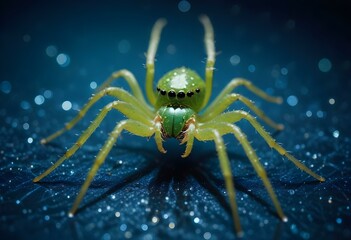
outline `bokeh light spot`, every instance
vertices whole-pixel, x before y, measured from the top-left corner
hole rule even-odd
[[[62,67],[67,67],[70,63],[70,58],[67,54],[61,53],[57,55],[56,60],[58,64]]]
[[[58,51],[56,47],[57,46],[49,45],[46,49],[45,51],[47,55],[47,56],[51,57],[55,57],[57,55]]]
[[[64,101],[62,104],[62,109],[66,111],[70,110],[72,107],[72,103],[69,101]]]
[[[329,72],[331,70],[332,66],[332,65],[331,61],[327,58],[322,58],[318,63],[318,67],[321,72]]]
[[[0,88],[3,93],[8,94],[11,92],[12,87],[10,82],[8,81],[2,81],[0,85]]]
[[[125,39],[121,40],[118,44],[118,51],[123,54],[128,53],[131,47],[130,42],[128,40]]]
[[[296,106],[298,103],[298,98],[296,96],[292,95],[290,95],[287,99],[287,103],[291,106]]]
[[[44,96],[40,95],[37,95],[34,99],[35,104],[40,105],[42,105],[45,101],[45,100]]]
[[[190,2],[186,1],[187,0],[183,0],[179,2],[178,5],[178,9],[182,12],[184,13],[189,11],[191,9],[191,5]]]
[[[256,69],[255,65],[252,64],[248,66],[248,71],[252,73],[256,71]]]
[[[238,65],[240,62],[241,61],[240,56],[236,55],[234,55],[230,57],[230,63],[234,66]]]

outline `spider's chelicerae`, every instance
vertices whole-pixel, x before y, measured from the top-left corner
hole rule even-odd
[[[235,123],[241,120],[248,121],[268,144],[272,148],[287,158],[303,171],[320,181],[326,180],[312,171],[284,149],[268,134],[252,115],[247,112],[240,110],[224,112],[233,102],[240,101],[268,125],[277,130],[283,129],[283,125],[274,122],[250,100],[239,94],[233,93],[234,88],[243,86],[266,101],[279,104],[283,100],[279,97],[272,97],[253,85],[250,81],[240,78],[236,78],[230,81],[212,103],[208,104],[211,93],[215,58],[214,34],[211,22],[207,16],[203,15],[199,17],[205,31],[204,39],[207,56],[205,75],[205,81],[193,70],[183,67],[172,70],[163,76],[157,84],[156,92],[153,87],[154,75],[154,60],[162,29],[167,22],[163,19],[159,19],[153,27],[147,52],[146,67],[146,95],[149,103],[145,100],[139,85],[132,73],[127,70],[116,71],[109,77],[101,87],[99,92],[91,97],[75,118],[66,124],[64,128],[41,140],[44,145],[70,129],[85,116],[86,112],[103,96],[108,95],[118,99],[106,105],[95,119],[72,147],[53,165],[38,177],[34,178],[33,182],[38,182],[49,174],[77,151],[86,141],[101,123],[110,110],[116,110],[125,115],[126,119],[121,121],[116,125],[98,154],[68,215],[73,217],[88,188],[101,165],[105,160],[123,130],[142,137],[149,137],[154,136],[157,148],[162,153],[166,152],[162,145],[163,140],[170,137],[178,139],[182,144],[186,143],[185,151],[181,157],[185,158],[191,153],[194,140],[204,141],[213,140],[215,144],[220,166],[224,179],[234,222],[235,229],[238,234],[242,234],[235,196],[235,190],[229,161],[222,136],[226,134],[233,134],[243,148],[247,156],[263,183],[274,205],[279,216],[283,221],[287,221],[265,171],[256,154],[244,133]],[[120,78],[125,79],[131,89],[131,93],[119,87],[110,87],[111,83]]]

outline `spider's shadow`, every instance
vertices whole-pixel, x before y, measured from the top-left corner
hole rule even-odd
[[[204,163],[210,159],[217,158],[217,154],[214,148],[199,149],[195,148],[190,156],[184,159],[180,157],[184,148],[164,146],[168,151],[165,155],[151,149],[142,149],[124,145],[119,147],[125,151],[129,151],[135,154],[142,154],[146,159],[147,164],[142,168],[126,177],[123,181],[115,185],[100,196],[82,206],[78,211],[83,211],[87,208],[103,200],[127,186],[150,174],[154,171],[158,171],[148,185],[150,210],[150,218],[156,214],[167,211],[166,197],[168,196],[171,188],[175,195],[177,209],[175,212],[177,219],[181,219],[185,212],[189,212],[189,205],[184,203],[191,200],[191,195],[186,195],[183,193],[189,191],[188,181],[191,177],[197,181],[201,186],[213,196],[227,213],[231,216],[231,209],[227,198],[222,194],[224,186],[224,180],[216,178],[211,172],[209,165]],[[234,177],[235,187],[237,191],[247,194],[252,199],[267,209],[273,215],[277,216],[276,211],[272,209],[271,205],[257,195],[246,186],[244,178],[240,177]],[[248,161],[246,156],[241,155],[228,151],[229,158],[234,161]],[[245,178],[250,178],[256,175],[254,173],[250,176],[245,175]]]

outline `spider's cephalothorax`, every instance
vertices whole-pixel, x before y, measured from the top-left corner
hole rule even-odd
[[[155,106],[156,110],[162,106],[169,106],[185,108],[186,107],[191,109],[198,113],[201,108],[204,100],[205,94],[205,83],[197,73],[187,68],[183,67],[171,71],[164,75],[159,81],[157,85],[157,96]]]
[[[152,30],[146,61],[146,80],[145,91],[149,103],[147,103],[137,81],[132,73],[127,70],[116,71],[107,79],[96,94],[92,96],[76,117],[66,124],[65,127],[46,138],[40,141],[44,144],[51,141],[66,131],[70,129],[85,116],[86,112],[100,99],[107,94],[117,99],[106,105],[73,146],[53,165],[32,181],[37,182],[49,174],[77,151],[95,131],[107,115],[110,110],[117,110],[127,118],[117,123],[99,152],[69,213],[69,217],[75,214],[94,177],[123,130],[144,137],[154,137],[158,150],[164,153],[167,151],[163,148],[163,139],[167,137],[173,137],[181,140],[182,145],[186,143],[185,151],[182,157],[186,157],[191,153],[194,140],[205,141],[212,140],[215,144],[234,221],[234,226],[239,236],[242,232],[236,201],[232,172],[224,141],[222,135],[232,134],[239,142],[267,191],[279,216],[283,221],[287,221],[264,168],[246,136],[235,123],[244,120],[248,122],[268,144],[272,148],[295,164],[300,169],[320,181],[325,179],[315,173],[290,154],[282,147],[266,132],[256,118],[247,112],[242,110],[225,111],[233,102],[238,101],[244,105],[261,120],[271,127],[277,130],[282,130],[283,126],[274,122],[248,98],[234,92],[235,87],[242,86],[268,102],[281,103],[282,99],[278,97],[272,97],[253,85],[250,81],[240,78],[232,79],[224,88],[211,104],[208,104],[212,89],[213,72],[215,60],[214,36],[211,22],[207,16],[201,15],[200,20],[206,30],[204,39],[207,56],[204,81],[193,71],[184,67],[170,71],[158,82],[156,92],[153,88],[154,74],[154,60],[162,29],[167,22],[163,19],[159,19],[155,24]],[[132,92],[129,92],[119,87],[111,87],[112,82],[121,77],[126,80]]]
[[[164,138],[173,137],[182,140],[184,136],[184,133],[187,129],[187,123],[190,118],[194,117],[196,113],[200,110],[204,100],[205,94],[205,83],[197,73],[187,68],[183,67],[182,68],[178,68],[169,72],[158,81],[157,88],[157,94],[155,108],[158,109],[157,113],[162,123],[162,134]]]

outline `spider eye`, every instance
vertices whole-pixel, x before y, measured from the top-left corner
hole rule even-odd
[[[168,94],[168,96],[172,98],[176,96],[176,93],[173,91],[169,91]]]
[[[180,98],[184,98],[185,97],[185,93],[183,92],[178,92],[177,97]]]
[[[161,95],[166,95],[166,91],[164,90],[162,90],[160,91]]]
[[[188,93],[187,91],[187,96],[190,97],[195,94],[194,93],[194,92],[189,91]]]
[[[198,93],[200,92],[200,89],[198,89],[194,90]]]

